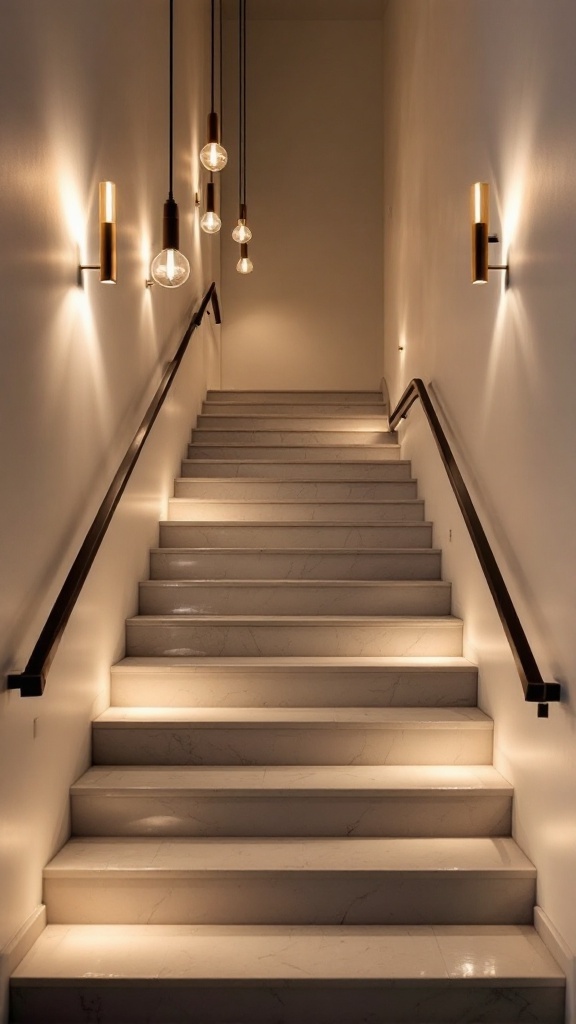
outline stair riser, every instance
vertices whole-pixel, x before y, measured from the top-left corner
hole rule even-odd
[[[380,402],[353,404],[339,404],[335,402],[299,402],[293,410],[288,403],[275,402],[223,402],[212,401],[203,403],[202,416],[209,420],[213,417],[246,416],[288,417],[292,415],[296,417],[309,417],[321,419],[328,418],[339,418],[343,417],[356,419],[360,422],[367,417],[384,418],[388,422],[386,407]]]
[[[271,444],[259,446],[247,442],[234,445],[197,443],[188,447],[188,458],[194,460],[235,460],[268,461],[273,463],[276,476],[283,461],[314,462],[321,456],[322,461],[332,462],[349,461],[394,461],[399,459],[400,448],[391,444],[387,445],[356,444],[354,447],[348,444],[341,445],[316,442],[306,445]]]
[[[411,467],[408,461],[389,461],[351,462],[345,459],[328,462],[322,460],[323,453],[317,453],[317,459],[308,463],[300,461],[287,462],[282,460],[281,470],[278,462],[251,459],[249,454],[243,459],[238,455],[228,460],[205,459],[201,461],[191,460],[184,460],[182,464],[182,476],[190,479],[197,478],[214,478],[241,479],[245,478],[276,479],[280,472],[284,480],[304,480],[313,482],[364,481],[372,482],[391,481],[405,481],[411,479]]]
[[[288,655],[308,657],[429,655],[462,656],[462,628],[460,623],[437,622],[410,624],[351,624],[341,621],[335,628],[327,624],[237,624],[232,622],[196,624],[176,621],[170,623],[155,623],[149,620],[129,620],[126,633],[128,656],[180,656],[213,657],[242,656],[249,657],[272,656],[284,657]]]
[[[277,549],[308,548],[314,551],[319,549],[398,548],[430,548],[432,541],[432,528],[430,523],[394,524],[327,525],[323,524],[270,524],[208,523],[204,524],[163,522],[160,526],[160,547],[183,548],[201,547]]]
[[[223,765],[430,765],[453,764],[486,765],[492,762],[492,730],[483,727],[465,728],[386,728],[338,727],[308,728],[304,726],[255,728],[246,726],[220,727],[213,725],[200,728],[187,726],[141,727],[112,727],[97,723],[93,726],[93,763],[97,765]]]
[[[525,1019],[542,1024],[564,1024],[564,988],[511,985],[470,978],[463,987],[450,988],[444,980],[436,985],[419,980],[344,983],[340,980],[286,985],[282,982],[252,981],[248,984],[207,980],[195,985],[160,979],[124,983],[116,978],[113,987],[106,979],[91,978],[81,980],[27,984],[23,981],[12,987],[13,1024],[70,1024],[93,1019],[102,1024],[185,1024],[198,1020],[205,1024],[318,1024],[459,1024],[464,1021],[482,1021],[490,1024],[518,1024],[520,1009]],[[97,1007],[98,1017],[85,1016],[89,1007]]]
[[[247,836],[294,837],[311,835],[331,837],[448,837],[506,836],[510,834],[512,797],[501,795],[453,795],[449,791],[416,796],[354,793],[350,795],[336,793],[314,797],[291,793],[259,795],[239,791],[223,795],[190,794],[174,793],[134,793],[121,796],[108,794],[72,795],[71,805],[73,834],[77,836],[104,836],[240,837]]]
[[[111,704],[123,707],[397,707],[475,706],[477,691],[477,671],[473,668],[454,671],[431,668],[427,670],[393,669],[351,669],[291,670],[287,668],[259,669],[251,665],[244,669],[222,667],[194,669],[175,667],[140,670],[117,667],[112,670]]]
[[[358,503],[348,502],[330,503],[285,501],[281,502],[235,502],[228,500],[170,499],[168,506],[168,519],[172,521],[207,521],[258,522],[342,522],[354,524],[364,522],[424,522],[424,503],[418,500],[409,502],[395,501]]]
[[[448,616],[451,610],[451,584],[436,581],[432,582],[352,584],[346,585],[283,583],[241,585],[226,581],[220,585],[167,582],[140,583],[139,610],[142,615],[343,615],[368,616],[389,615]]]
[[[326,871],[208,872],[170,873],[164,878],[161,871],[149,869],[145,872],[123,872],[124,878],[94,873],[94,877],[44,879],[44,895],[49,923],[216,924],[415,924],[527,924],[532,921],[535,892],[534,877],[492,877],[490,873],[395,871]]]
[[[231,390],[215,391],[210,390],[207,394],[206,402],[211,407],[213,403],[248,403],[275,404],[292,406],[311,403],[319,404],[323,406],[337,404],[347,407],[351,405],[378,404],[381,408],[383,404],[383,397],[381,392],[373,391],[235,391]]]
[[[195,430],[208,430],[303,431],[374,431],[385,434],[396,441],[396,433],[389,430],[388,418],[383,414],[356,416],[349,414],[336,415],[328,408],[325,415],[313,416],[304,416],[297,408],[291,416],[286,410],[280,414],[257,414],[249,412],[243,414],[235,412],[231,415],[203,414],[198,417]]]
[[[151,578],[155,580],[229,579],[284,580],[398,580],[439,580],[441,568],[441,554],[437,551],[403,552],[317,552],[237,551],[161,549],[151,552],[150,562]]]
[[[372,482],[338,482],[290,481],[272,480],[268,481],[232,479],[228,480],[197,480],[180,478],[175,481],[175,497],[179,498],[236,501],[242,500],[255,501],[261,500],[344,501],[413,500],[417,498],[417,484],[416,480]]]
[[[314,431],[302,430],[238,430],[194,429],[192,433],[192,444],[200,446],[217,444],[221,445],[272,446],[291,447],[300,445],[308,447],[358,446],[393,445],[397,443],[396,435],[383,430],[331,430],[327,429]]]

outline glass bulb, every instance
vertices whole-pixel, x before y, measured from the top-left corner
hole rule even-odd
[[[213,172],[217,172],[221,170],[226,166],[228,158],[227,152],[223,146],[217,142],[211,141],[206,144],[202,149],[200,153],[200,159],[203,166],[208,170]]]
[[[186,257],[177,249],[163,249],[155,258],[151,265],[151,276],[156,283],[167,288],[175,288],[185,283],[190,273],[190,265]]]
[[[208,233],[217,233],[221,227],[221,220],[217,213],[213,211],[206,211],[202,217],[200,222],[202,230]]]
[[[250,258],[248,256],[240,258],[236,266],[237,271],[242,274],[250,274],[253,270],[253,264]]]
[[[237,225],[232,232],[232,237],[234,241],[241,244],[246,243],[252,238],[252,233],[244,219],[239,219]]]

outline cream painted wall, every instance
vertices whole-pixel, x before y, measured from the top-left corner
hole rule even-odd
[[[433,380],[470,486],[543,671],[564,684],[563,705],[551,708],[550,721],[536,721],[535,709],[524,706],[519,682],[458,514],[444,484],[440,462],[427,438],[420,413],[414,413],[405,435],[444,554],[444,575],[454,580],[455,610],[465,616],[467,651],[481,663],[481,705],[496,718],[496,763],[516,787],[514,834],[538,867],[538,901],[572,950],[576,952],[576,721],[573,708],[576,697],[576,405],[573,394],[576,377],[576,120],[574,111],[576,10],[573,0],[467,0],[390,0],[385,20],[385,372],[394,402],[413,375]],[[493,274],[488,285],[472,287],[469,276],[469,185],[483,179],[493,186],[491,229],[499,232],[510,258],[511,288],[504,292],[501,275]],[[493,262],[500,262],[500,247],[494,247]]]
[[[382,290],[382,139],[377,98],[381,92],[381,20],[374,20],[374,3],[337,8],[346,19],[334,20],[325,4],[309,3],[307,15],[302,4],[284,21],[278,4],[257,6],[248,24],[247,189],[249,220],[254,236],[249,249],[255,268],[251,276],[241,276],[234,270],[240,253],[230,234],[238,218],[237,144],[237,39],[235,22],[227,22],[225,39],[226,69],[223,135],[232,159],[222,181],[222,274],[226,316],[223,328],[223,388],[379,388],[381,376]]]
[[[42,622],[185,326],[219,263],[218,240],[201,238],[192,198],[198,183],[197,156],[208,104],[209,4],[176,0],[175,197],[180,204],[181,246],[193,263],[191,280],[178,292],[144,288],[150,259],[160,248],[162,207],[167,194],[168,3],[144,0],[4,0],[0,44],[0,214],[1,300],[0,453],[2,500],[0,507],[0,665],[3,672],[23,668]],[[136,609],[136,581],[147,575],[147,550],[157,539],[157,526],[206,385],[219,386],[219,337],[207,324],[194,337],[175,392],[163,410],[62,643],[43,699],[24,699],[0,685],[0,951],[41,900],[41,869],[68,831],[68,787],[89,762],[89,719],[107,703],[109,665],[123,653],[123,617]],[[85,262],[98,262],[97,182],[109,176],[118,187],[118,286],[100,286],[96,275],[86,277],[84,289],[76,286],[77,245]]]

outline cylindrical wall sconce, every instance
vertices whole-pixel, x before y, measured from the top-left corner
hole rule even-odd
[[[476,182],[471,188],[472,253],[472,284],[487,283],[488,277],[488,250],[489,196],[489,184],[482,182]]]
[[[99,211],[100,233],[100,263],[96,265],[80,265],[78,269],[78,284],[82,284],[82,272],[88,270],[100,270],[100,283],[115,284],[117,275],[116,246],[116,185],[110,181],[99,182]]]
[[[117,270],[116,251],[116,187],[114,183],[109,181],[99,183],[100,246],[100,283],[116,283]]]
[[[501,270],[506,272],[506,287],[508,284],[509,265],[491,265],[488,261],[488,245],[499,241],[498,235],[489,233],[489,220],[490,194],[488,182],[477,182],[471,186],[471,214],[472,244],[471,248],[472,264],[472,284],[487,283],[489,270]]]

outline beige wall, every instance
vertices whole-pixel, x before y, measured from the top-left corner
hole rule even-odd
[[[496,763],[516,787],[515,834],[538,868],[538,902],[570,945],[576,951],[576,907],[573,894],[576,869],[576,725],[573,708],[576,695],[576,405],[573,394],[576,377],[575,308],[576,253],[575,8],[573,0],[441,0],[390,0],[385,21],[385,238],[385,372],[394,401],[413,375],[432,381],[449,421],[475,498],[543,671],[564,684],[564,700],[547,721],[536,721],[535,709],[524,705],[518,681],[458,513],[443,483],[439,460],[427,440],[420,413],[414,414],[405,439],[422,482],[429,516],[436,521],[436,539],[444,548],[444,574],[455,581],[455,609],[465,616],[467,650],[481,662],[481,703],[496,719]],[[488,285],[472,287],[469,276],[469,185],[479,179],[492,184],[492,229],[499,232],[510,257],[511,288],[504,292],[501,275],[493,274]],[[500,262],[500,247],[494,247],[493,262]]]
[[[236,145],[237,106],[236,61],[236,23],[227,22],[225,42],[226,62],[224,137],[232,159],[222,182],[223,239],[222,264],[225,323],[223,327],[223,387],[228,388],[379,388],[381,376],[382,286],[382,139],[378,98],[381,93],[381,21],[374,19],[374,5],[358,4],[358,18],[351,13],[355,5],[347,4],[347,18],[333,20],[325,4],[300,5],[289,20],[278,20],[278,3],[267,11],[257,4],[254,19],[248,21],[247,186],[249,221],[255,235],[249,249],[256,270],[246,278],[235,271],[239,248],[229,236],[238,216]]]
[[[190,282],[178,292],[144,288],[150,259],[160,248],[162,207],[168,188],[167,117],[167,4],[149,0],[4,0],[0,41],[0,208],[1,300],[0,449],[2,500],[0,507],[0,665],[3,672],[22,668],[40,626],[191,312],[217,268],[218,241],[200,238],[192,198],[197,182],[197,154],[208,102],[208,4],[177,2],[175,198],[180,202],[181,247],[194,264]],[[41,900],[41,868],[67,834],[69,785],[89,762],[89,719],[107,703],[109,664],[123,653],[123,617],[135,608],[137,579],[147,574],[147,547],[155,542],[158,522],[207,381],[218,387],[218,339],[206,326],[195,337],[175,395],[166,404],[53,665],[45,697],[28,701],[0,686],[0,951]],[[77,245],[86,262],[98,262],[97,182],[110,176],[118,184],[118,286],[100,286],[96,275],[87,276],[83,290],[76,286]]]

